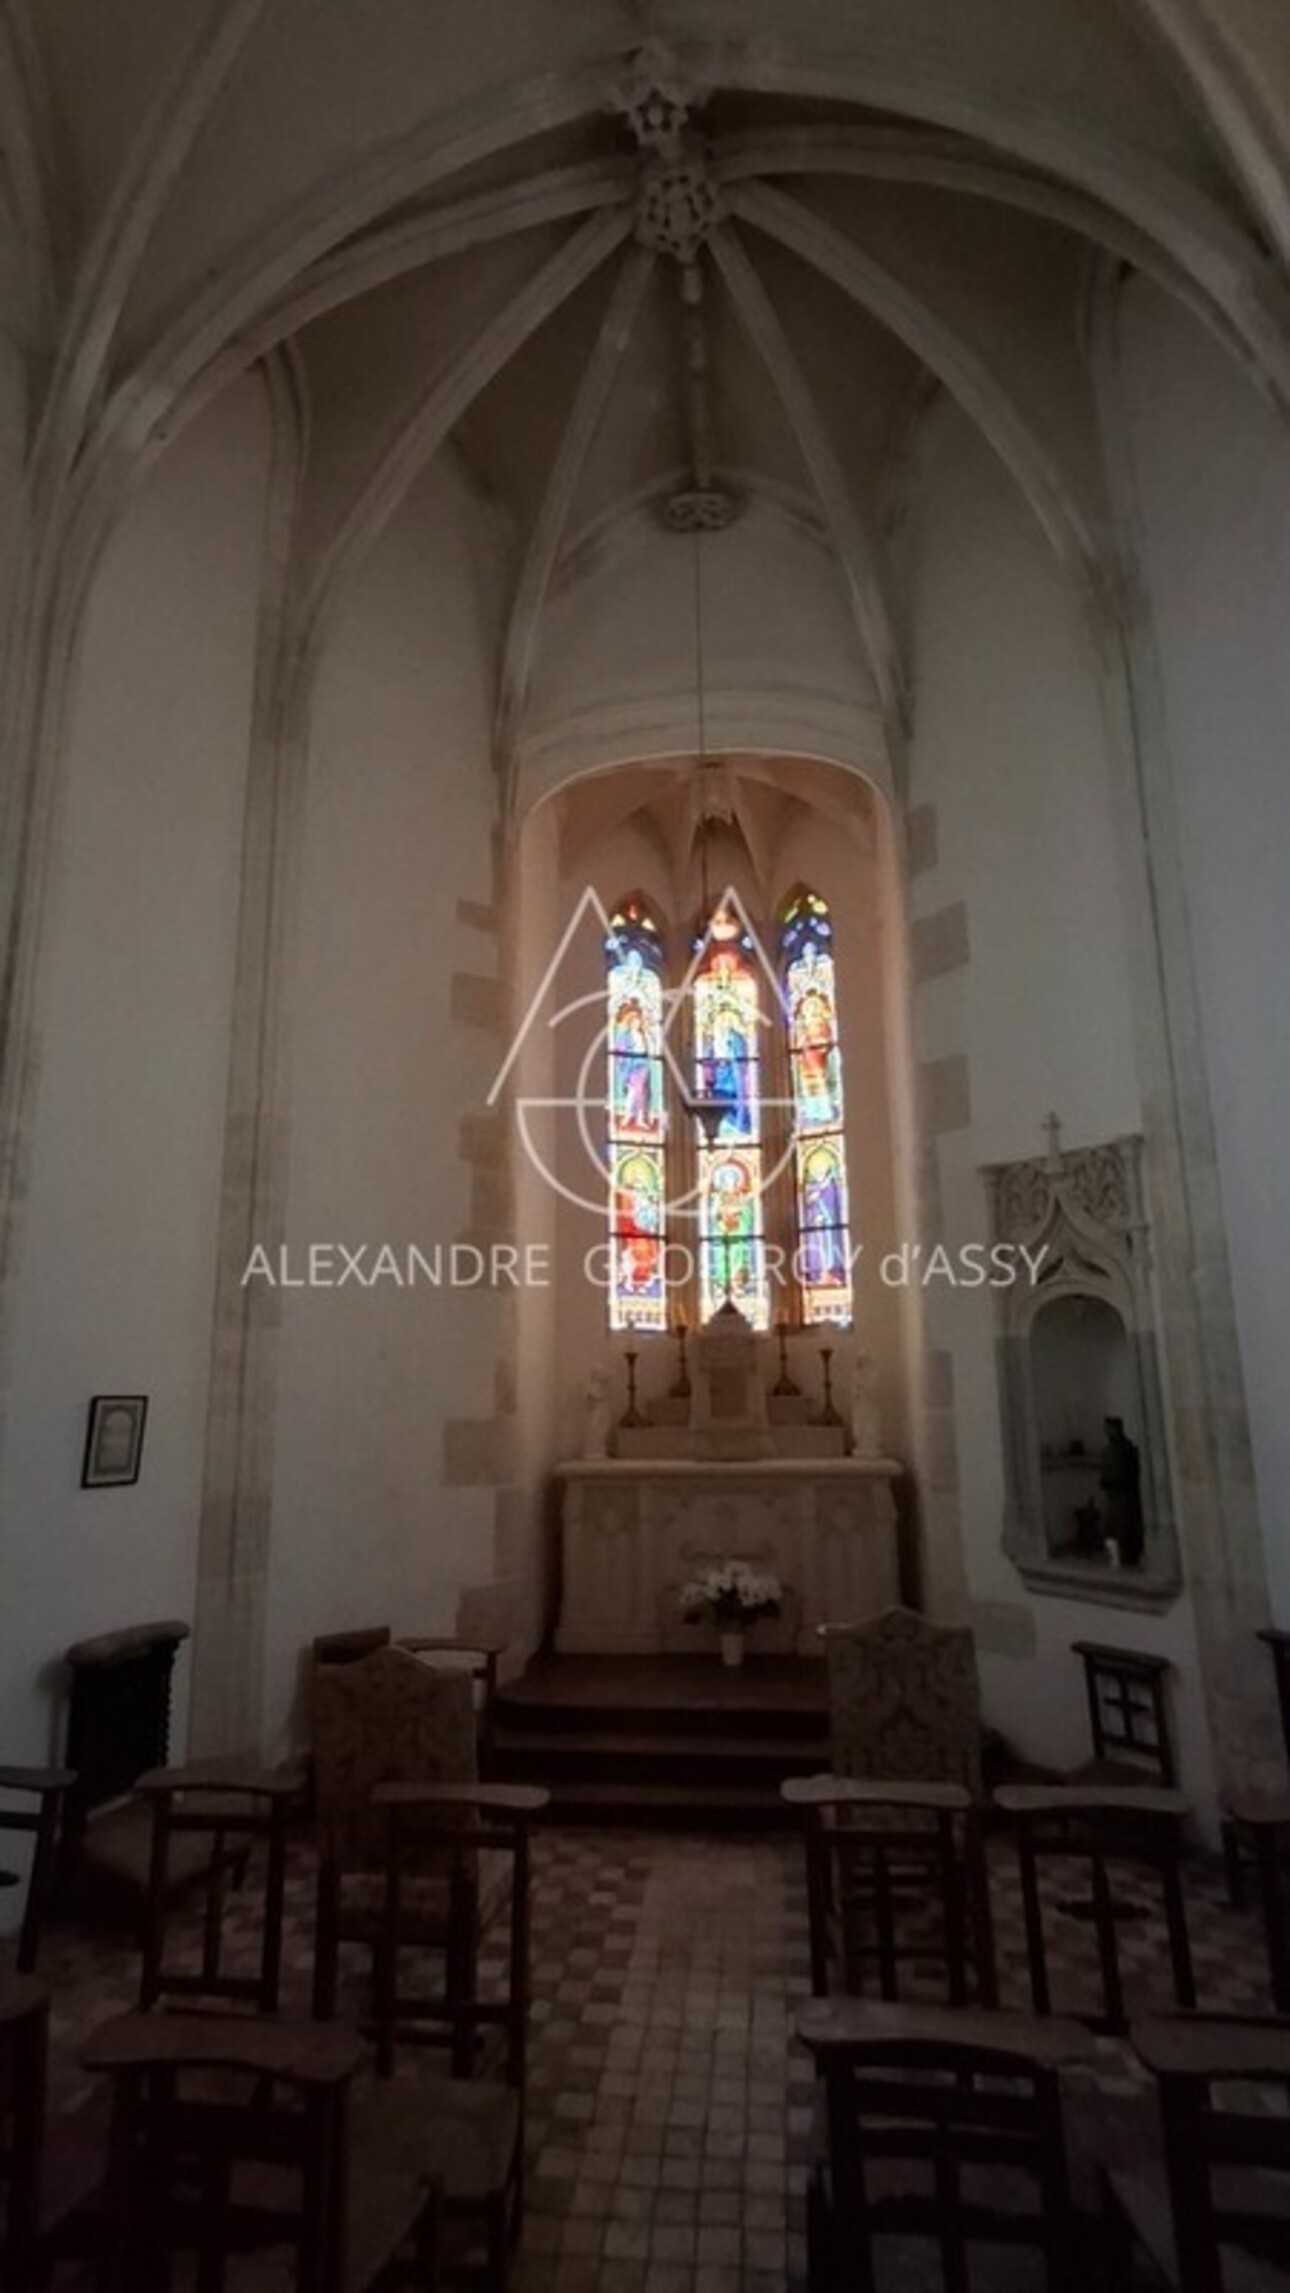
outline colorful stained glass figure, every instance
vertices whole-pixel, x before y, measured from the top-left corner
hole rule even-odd
[[[695,1125],[698,1178],[700,1316],[706,1322],[728,1302],[735,1305],[755,1329],[769,1325],[769,1299],[764,1232],[760,1050],[761,1007],[758,976],[748,936],[736,915],[720,909],[703,932],[704,951],[693,985],[695,1097],[723,1111]]]
[[[796,1156],[799,1217],[797,1272],[808,1305],[807,1320],[851,1322],[852,1310],[846,1180],[840,1137],[798,1143]]]
[[[664,1279],[665,1209],[663,1159],[660,1149],[613,1146],[611,1150],[611,1222],[612,1244],[611,1317],[613,1328],[665,1329],[668,1325]]]
[[[780,951],[794,1117],[797,1232],[796,1268],[805,1323],[850,1323],[853,1317],[841,1051],[839,1046],[831,919],[826,901],[813,891],[799,890],[787,902],[781,918]]]
[[[608,1138],[610,1173],[609,1225],[611,1238],[610,1323],[613,1329],[667,1329],[668,1319],[664,1279],[666,1228],[665,1142],[666,1124],[663,1066],[662,946],[658,930],[643,899],[633,894],[613,915],[605,944]]]
[[[732,1303],[755,1328],[767,1327],[765,1246],[761,1226],[762,1217],[760,1148],[705,1150],[702,1154],[700,1217],[700,1311],[706,1322],[727,1303]]]

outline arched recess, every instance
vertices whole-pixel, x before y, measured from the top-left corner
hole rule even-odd
[[[541,638],[530,676],[526,708],[514,735],[514,823],[570,779],[655,759],[693,755],[698,747],[698,668],[689,542],[663,530],[650,498],[572,538],[548,588]],[[728,532],[703,537],[705,729],[710,753],[814,758],[856,773],[887,794],[899,783],[899,751],[890,720],[861,652],[837,560],[809,505],[762,490]]]
[[[605,1135],[604,942],[613,901],[637,885],[662,925],[667,981],[678,989],[691,969],[702,888],[693,754],[638,756],[586,771],[566,756],[547,789],[524,808],[507,879],[523,922],[510,1017],[516,1055],[498,1103],[529,1205],[524,1231],[546,1216],[555,1292],[520,1298],[519,1378],[548,1382],[550,1462],[582,1453],[592,1373],[604,1372],[614,1420],[626,1405],[621,1349],[635,1347],[641,1406],[663,1399],[676,1374],[676,1340],[665,1330],[614,1337],[606,1291],[606,1169],[593,1150]],[[817,1402],[822,1389],[821,1344],[833,1344],[835,1393],[846,1404],[856,1355],[871,1356],[886,1444],[893,1453],[912,1457],[921,1439],[912,1364],[919,1359],[917,1294],[880,1283],[878,1264],[909,1230],[913,1193],[915,1117],[905,1025],[906,963],[897,827],[890,798],[856,766],[804,755],[742,753],[724,761],[731,816],[712,823],[707,858],[712,898],[730,884],[764,947],[768,1012],[778,991],[777,935],[785,901],[800,882],[819,886],[838,928],[840,1034],[848,1088],[848,1165],[855,1239],[865,1242],[855,1281],[855,1325],[814,1328],[793,1339],[792,1369]],[[680,1100],[691,1079],[689,1034],[678,1028],[676,1064],[667,1084],[681,1183],[668,1179],[669,1324],[682,1306],[692,1322],[700,1306],[693,1127]],[[791,1256],[793,1221],[791,1157],[783,1156],[783,1108],[775,1110],[777,1151],[766,1167],[776,1242]],[[790,1263],[773,1271],[769,1320],[799,1318]],[[783,1044],[764,1071],[766,1093],[782,1101],[787,1086]],[[560,1333],[554,1360],[538,1339],[545,1315]]]

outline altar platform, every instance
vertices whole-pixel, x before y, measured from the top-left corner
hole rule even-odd
[[[824,1772],[831,1762],[824,1658],[758,1652],[758,1626],[742,1667],[727,1670],[715,1654],[601,1657],[540,1654],[497,1696],[494,1742],[498,1772],[504,1780],[540,1782],[551,1790],[550,1823],[750,1832],[800,1828],[800,1812],[782,1802],[779,1786],[788,1777]],[[1015,1762],[994,1730],[984,1731],[983,1764],[987,1784],[1050,1779]]]
[[[562,1656],[678,1656],[715,1647],[717,1634],[688,1625],[680,1611],[680,1588],[700,1570],[735,1558],[778,1579],[783,1595],[781,1618],[761,1629],[760,1646],[768,1653],[814,1657],[820,1624],[873,1617],[900,1598],[900,1576],[893,1488],[903,1469],[891,1458],[739,1459],[576,1460],[560,1465],[562,1582],[556,1648]]]

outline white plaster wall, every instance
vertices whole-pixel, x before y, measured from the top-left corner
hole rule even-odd
[[[341,600],[318,680],[313,713],[294,984],[288,1246],[298,1254],[314,1243],[448,1249],[465,1230],[472,1210],[469,1172],[459,1153],[462,1117],[481,1113],[501,1052],[500,1032],[454,1017],[454,974],[496,975],[494,941],[458,917],[458,901],[490,902],[495,789],[489,754],[489,673],[494,604],[479,505],[442,461],[405,505]],[[491,1289],[359,1286],[284,1292],[266,1657],[266,1730],[276,1745],[290,1726],[300,1650],[319,1631],[383,1621],[403,1632],[453,1628],[458,1592],[493,1579],[494,1488],[444,1486],[444,1426],[452,1419],[492,1417],[505,1308]]]
[[[8,1439],[0,1471],[0,1736],[13,1758],[40,1758],[54,1747],[55,1662],[69,1641],[157,1617],[192,1618],[244,794],[268,448],[267,413],[258,383],[246,382],[184,436],[150,474],[107,550],[91,592],[66,724],[63,785],[39,992],[41,1050],[9,1361]],[[146,1392],[150,1408],[138,1486],[89,1492],[79,1487],[88,1398],[98,1391]],[[182,1754],[186,1669],[181,1661],[173,1747]]]
[[[1290,474],[1290,438],[1238,370],[1179,312],[1154,293],[1134,287],[1123,305],[1122,347],[1139,518],[1138,540],[1151,598],[1180,828],[1181,848],[1271,1597],[1278,1621],[1290,1623],[1290,1422],[1285,1405],[1286,1302],[1290,1295],[1290,1210],[1285,1171],[1290,1122],[1290,1059],[1280,1012],[1290,971]]]
[[[966,1058],[971,1120],[936,1143],[947,1247],[989,1238],[981,1164],[1042,1152],[1041,1118],[1055,1106],[1068,1148],[1140,1130],[1117,856],[1095,661],[1079,611],[1027,510],[992,457],[953,412],[942,411],[926,442],[911,549],[915,700],[909,801],[936,806],[938,860],[912,883],[916,916],[961,900],[967,906],[968,966],[918,986],[913,1002],[917,1059]],[[1163,1618],[1029,1594],[1002,1550],[1003,1480],[993,1302],[987,1291],[940,1286],[922,1291],[928,1344],[952,1354],[961,1518],[987,1715],[1022,1753],[1060,1768],[1087,1754],[1081,1667],[1068,1653],[1071,1640],[1087,1636],[1167,1654],[1179,1668],[1172,1690],[1185,1782],[1202,1801],[1212,1790],[1189,1601],[1184,1597]]]
[[[27,393],[22,363],[14,345],[0,338],[0,677],[3,673],[9,641],[12,602],[24,541],[24,471]],[[0,240],[0,282],[5,279],[4,248]]]

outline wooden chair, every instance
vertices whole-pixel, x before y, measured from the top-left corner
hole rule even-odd
[[[1290,1880],[1284,1827],[1290,1823],[1290,1791],[1240,1792],[1225,1799],[1221,1832],[1230,1899],[1234,1908],[1244,1909],[1247,1899],[1246,1876],[1253,1874],[1264,1924],[1278,2012],[1290,2012],[1290,1939],[1286,1933],[1283,1907],[1279,1913],[1270,1907],[1283,1906]],[[1290,1765],[1290,1631],[1268,1627],[1257,1634],[1272,1656],[1286,1760]]]
[[[825,2133],[808,2190],[808,2286],[815,2293],[875,2293],[873,2238],[883,2232],[935,2240],[949,2293],[965,2293],[969,2243],[1031,2245],[1044,2253],[1049,2285],[1067,2293],[1091,2282],[1080,2252],[1080,2223],[1070,2199],[1060,2073],[1091,2058],[1092,2040],[1078,2024],[1013,2015],[834,2000],[809,2004],[799,2013],[798,2035],[814,2055],[825,2098]],[[1034,2186],[1035,2204],[1017,2204],[1019,2177]]]
[[[374,1810],[371,1797],[377,1785],[393,1781],[432,1785],[476,1785],[480,1779],[472,1681],[465,1671],[439,1671],[407,1651],[388,1647],[355,1662],[318,1669],[313,1680],[314,1785],[317,1809],[319,1858],[313,2011],[326,2018],[336,2012],[340,1947],[347,1942],[365,1945],[371,1956],[374,1990],[382,1986],[381,1952],[387,1947],[386,1902],[387,1819]],[[453,1980],[465,1993],[470,1989],[479,1933],[501,1907],[510,1875],[507,1861],[482,1852],[476,1865],[472,1918],[450,1900],[450,1854],[442,1847],[427,1845],[421,1869],[404,1877],[401,1887],[401,1941],[445,1951],[451,1937],[454,1953]]]
[[[310,1650],[311,1662],[316,1666],[355,1662],[391,1644],[392,1632],[388,1625],[354,1628],[314,1637]]]
[[[1224,1796],[1222,1829],[1230,1892],[1237,1907],[1242,1907],[1246,1897],[1244,1866],[1252,1866],[1274,2005],[1279,2014],[1290,2015],[1290,1791],[1279,1793],[1230,1793]]]
[[[1083,1663],[1092,1752],[1091,1759],[1073,1772],[1070,1781],[1097,1784],[1152,1784],[1172,1790],[1178,1782],[1170,1731],[1165,1686],[1172,1667],[1166,1658],[1098,1643],[1082,1641],[1072,1644],[1072,1651]]]
[[[881,1997],[897,1998],[901,1963],[942,1965],[950,2004],[966,2003],[971,1969],[981,2001],[990,2006],[997,2002],[991,1910],[979,1814],[963,1786],[952,1784],[889,1783],[823,1775],[790,1779],[781,1785],[782,1798],[804,1815],[813,1993],[824,1998],[834,1986],[859,1996],[866,1987],[866,1968],[876,1963]],[[911,1869],[919,1874],[918,1912],[934,1902],[939,1906],[940,1942],[902,1938],[902,1910],[909,1896]]]
[[[18,1973],[33,1973],[37,1963],[42,1925],[53,1891],[61,1813],[66,1793],[77,1779],[70,1769],[0,1766],[0,1793],[37,1801],[35,1807],[0,1806],[0,1831],[32,1836],[34,1841],[15,1962]],[[0,1871],[0,1885],[19,1884],[17,1874]]]
[[[1067,1915],[1090,1917],[1095,1932],[1102,1989],[1101,2007],[1087,2018],[1097,2029],[1124,2031],[1127,2020],[1116,1930],[1125,1908],[1111,1896],[1110,1869],[1151,1870],[1159,1880],[1176,2004],[1194,2007],[1196,1994],[1180,1871],[1181,1833],[1190,1809],[1183,1794],[1144,1787],[1010,1786],[995,1792],[994,1805],[1014,1824],[1026,1931],[1031,1996],[1036,2015],[1052,2011],[1039,1864],[1050,1857],[1088,1861],[1091,1875],[1091,1900],[1059,1904]]]
[[[509,2252],[519,2237],[523,2213],[529,1930],[529,1826],[550,1800],[544,1788],[514,1785],[425,1786],[393,1783],[376,1787],[372,1806],[385,1828],[384,1894],[376,2027],[378,2073],[392,2072],[399,2040],[446,2043],[454,2076],[379,2079],[361,2139],[379,2156],[433,2181],[441,2188],[445,2221],[460,2217],[482,2226],[488,2293],[503,2293]],[[447,1870],[451,1933],[446,1953],[446,1979],[436,1992],[419,1994],[403,1989],[399,1966],[409,1943],[404,1897],[430,1858]],[[501,1964],[482,1982],[476,1957],[478,1863],[487,1853],[509,1864],[505,1932],[497,1935]]]
[[[189,2249],[196,2253],[196,2293],[267,2293],[288,2283],[300,2293],[359,2293],[375,2281],[392,2282],[388,2266],[409,2239],[416,2246],[409,2272],[423,2288],[437,2284],[437,2189],[376,2157],[355,2175],[349,2086],[362,2054],[356,2032],[315,2023],[169,2014],[122,2016],[94,2035],[83,2060],[112,2079],[110,2160],[104,2198],[96,2293],[134,2293],[170,2285],[170,2258]],[[274,2258],[284,2244],[291,2250],[288,2275]]]
[[[373,1626],[317,1636],[312,1643],[310,1653],[311,1672],[321,1666],[351,1664],[392,1645],[422,1657],[436,1660],[442,1669],[464,1669],[472,1678],[476,1715],[480,1775],[491,1775],[498,1662],[504,1648],[484,1640],[475,1641],[458,1635],[403,1637],[395,1641],[389,1626]]]
[[[34,1975],[0,1973],[0,2285],[20,2293],[37,2284],[38,2233],[41,2213],[41,2189],[49,2003],[47,1989]]]
[[[1111,2207],[1166,2281],[1187,2293],[1281,2293],[1290,2277],[1290,2026],[1202,2019],[1141,2021],[1130,2026],[1132,2048],[1157,2081],[1165,2162],[1162,2176],[1136,2160],[1113,2165],[1103,2178]]]
[[[912,1610],[896,1607],[865,1623],[822,1626],[829,1699],[833,1773],[885,1781],[945,1782],[960,1785],[977,1801],[981,1796],[981,1712],[973,1636],[968,1628],[936,1626]]]
[[[444,1669],[462,1668],[471,1678],[476,1720],[478,1766],[481,1777],[487,1781],[494,1773],[495,1708],[498,1662],[505,1649],[502,1645],[485,1641],[476,1642],[456,1636],[416,1636],[399,1638],[395,1645]]]
[[[279,1999],[287,1837],[290,1820],[303,1804],[305,1778],[297,1767],[264,1770],[237,1762],[208,1762],[153,1771],[140,1778],[136,1789],[152,1810],[153,1833],[144,1927],[140,2006],[149,2009],[161,1996],[206,1998],[253,2004],[262,2014],[275,2012]],[[166,1933],[174,1896],[170,1880],[172,1842],[177,1838],[206,1842],[206,1879],[200,1968],[166,1964]],[[258,1967],[255,1973],[227,1973],[223,1965],[225,1890],[230,1872],[244,1867],[252,1847],[261,1841],[266,1849]],[[240,1854],[231,1853],[230,1842],[238,1842]]]

